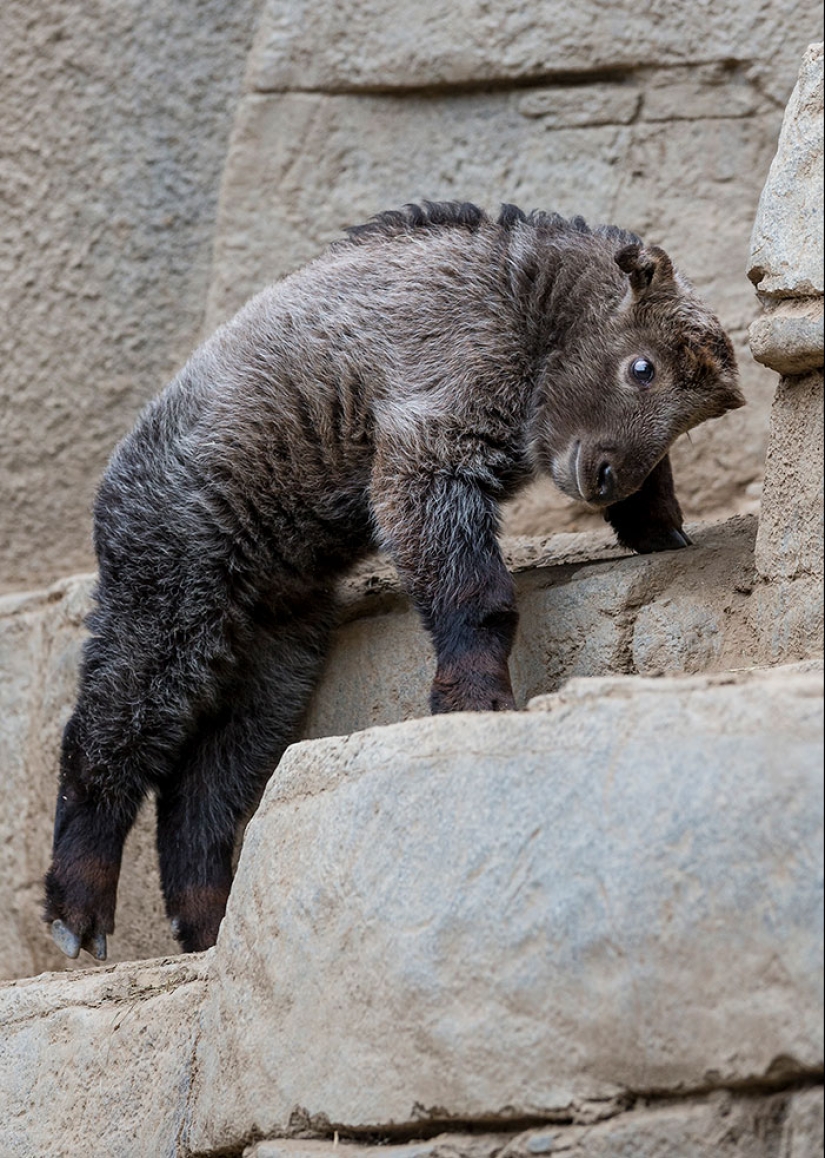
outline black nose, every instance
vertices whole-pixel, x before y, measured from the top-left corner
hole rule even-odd
[[[598,468],[597,477],[597,486],[599,499],[605,502],[609,502],[615,494],[617,489],[615,472],[609,462],[603,461]]]

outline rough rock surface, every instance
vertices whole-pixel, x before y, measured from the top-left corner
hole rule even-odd
[[[48,866],[52,835],[60,735],[73,706],[85,613],[89,610],[91,576],[65,580],[44,592],[0,599],[0,850],[0,979],[29,976],[42,971],[84,966],[84,962],[71,963],[57,950],[40,918],[43,876]],[[165,918],[159,886],[154,845],[153,808],[145,808],[126,845],[124,874],[118,891],[117,934],[109,940],[111,962],[178,952]]]
[[[776,154],[760,202],[751,240],[749,276],[756,286],[765,311],[750,327],[750,343],[754,358],[785,375],[799,375],[822,366],[825,355],[825,331],[823,327],[823,44],[811,45],[803,59],[798,81],[787,107]]]
[[[244,1158],[533,1158],[540,1155],[563,1155],[567,1158],[794,1158],[814,1158],[822,1152],[823,1088],[815,1087],[798,1093],[755,1096],[733,1095],[723,1090],[706,1097],[646,1104],[643,1099],[629,1111],[590,1125],[557,1124],[516,1134],[445,1133],[426,1140],[378,1147],[350,1141],[339,1143],[301,1139],[280,1139],[259,1142],[244,1150]]]
[[[766,466],[765,496],[757,540],[755,560],[759,574],[769,580],[792,580],[805,577],[823,579],[823,504],[822,481],[823,446],[823,374],[814,372],[802,377],[782,379],[778,387],[773,407],[770,442]]]
[[[718,61],[747,67],[783,104],[791,88],[783,89],[782,70],[794,74],[801,53],[814,34],[822,15],[810,0],[737,0],[721,5],[658,5],[653,9],[641,7],[632,0],[587,0],[574,6],[558,0],[542,0],[526,8],[519,0],[463,0],[462,4],[446,5],[424,0],[413,7],[398,0],[373,0],[368,4],[337,0],[266,0],[250,66],[249,82],[257,91],[314,90],[339,91],[470,86],[485,83],[520,82],[573,73],[590,74],[649,65],[681,65],[693,61]],[[686,102],[675,92],[670,107],[684,115]],[[736,108],[739,94],[733,90],[731,102]]]
[[[148,0],[144,3],[87,4],[79,0],[3,0],[0,39],[2,110],[0,226],[0,468],[0,591],[34,588],[91,564],[89,513],[94,484],[114,446],[147,398],[160,388],[197,340],[206,296],[220,177],[258,0]]]
[[[808,298],[823,295],[823,107],[823,43],[810,45],[804,55],[797,83],[786,109],[775,157],[761,196],[752,235],[749,275],[761,295],[770,298]]]
[[[822,1064],[821,986],[822,672],[658,679],[576,680],[526,713],[432,718],[292,747],[282,762],[247,833],[226,919],[219,935],[198,1047],[188,1146],[197,1151],[238,1143],[237,1138],[286,1132],[297,1106],[309,1121],[339,1127],[413,1126],[415,1122],[569,1114],[582,1105],[609,1107],[628,1091],[681,1091],[817,1072]]]
[[[198,1011],[205,993],[205,959],[194,956],[172,961],[145,962],[70,974],[52,974],[0,986],[0,1153],[3,1158],[164,1158],[179,1158],[178,1140],[189,1090]]]
[[[787,108],[777,152],[762,196],[752,238],[749,275],[767,312],[750,327],[753,355],[783,373],[772,406],[762,508],[755,558],[759,581],[753,595],[754,619],[761,642],[760,659],[772,663],[811,654],[822,646],[823,628],[823,345],[823,44],[811,45],[803,59],[796,87]]]
[[[624,672],[651,675],[710,671],[746,665],[756,643],[750,617],[755,519],[737,518],[712,527],[689,528],[696,543],[691,551],[624,557],[609,533],[556,536],[530,545],[514,543],[505,555],[515,574],[521,621],[510,666],[517,700],[522,707],[532,696],[558,689],[570,677]],[[428,694],[434,670],[434,658],[417,616],[402,595],[392,568],[373,566],[365,580],[351,584],[345,618],[304,724],[305,737],[333,735],[428,714]]]

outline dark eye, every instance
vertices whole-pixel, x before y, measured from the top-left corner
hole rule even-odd
[[[644,357],[641,357],[634,360],[630,365],[629,372],[632,379],[639,385],[648,386],[654,380],[656,371],[653,363]]]

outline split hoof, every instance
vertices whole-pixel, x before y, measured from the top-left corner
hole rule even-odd
[[[107,957],[107,939],[105,933],[88,934],[82,939],[75,933],[59,918],[51,922],[51,932],[53,940],[59,949],[70,959],[77,959],[82,948],[98,961],[105,961]]]
[[[105,933],[98,933],[93,935],[87,935],[82,942],[82,948],[98,961],[105,961],[107,958],[107,939]]]
[[[55,919],[51,925],[51,934],[56,945],[66,956],[75,960],[79,955],[81,944],[80,937],[67,927],[61,919]]]

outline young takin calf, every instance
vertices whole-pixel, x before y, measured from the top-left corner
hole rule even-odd
[[[149,788],[156,793],[158,853],[167,913],[184,951],[213,945],[229,893],[235,832],[298,727],[335,623],[335,580],[376,545],[388,551],[435,647],[438,664],[429,701],[433,712],[514,708],[507,663],[517,622],[513,585],[497,546],[498,505],[539,472],[548,472],[563,493],[602,507],[623,545],[641,553],[687,546],[667,453],[673,441],[696,424],[742,405],[732,347],[715,316],[698,300],[663,251],[622,230],[504,206],[497,221],[470,204],[450,203],[381,214],[306,267],[260,293],[198,350],[114,452],[97,497],[94,520],[99,577],[76,709],[65,730],[45,917],[59,946],[71,957],[83,948],[103,960],[112,929],[123,841]]]

